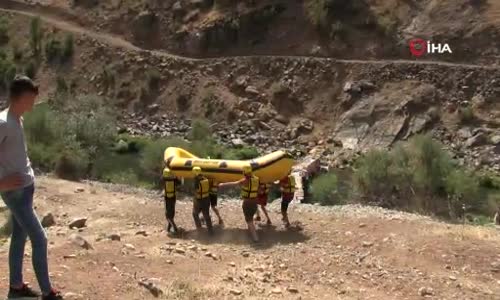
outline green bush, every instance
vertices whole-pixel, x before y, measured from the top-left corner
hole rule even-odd
[[[322,205],[333,205],[341,203],[341,199],[339,199],[338,194],[338,182],[336,174],[330,172],[319,176],[313,180],[311,185],[312,197],[312,201],[316,203],[320,203]]]
[[[58,94],[62,94],[64,95],[68,93],[69,89],[68,85],[66,83],[65,77],[58,75],[56,79],[56,93]]]
[[[45,46],[45,54],[48,62],[51,63],[60,62],[60,60],[62,56],[63,51],[63,47],[60,41],[54,38],[50,38],[47,42]]]
[[[194,120],[192,123],[191,130],[189,134],[189,139],[193,141],[203,141],[211,138],[212,137],[212,133],[209,127],[208,123],[202,120]]]
[[[454,162],[440,143],[435,141],[428,135],[413,136],[406,145],[401,145],[390,151],[373,150],[368,153],[357,162],[357,168],[354,173],[355,185],[358,191],[364,200],[377,202],[385,206],[416,210],[428,213],[433,213],[441,215],[460,216],[463,204],[473,211],[484,211],[485,207],[484,195],[480,189],[479,180],[476,175],[465,171]]]
[[[323,28],[328,25],[329,0],[305,0],[304,3],[304,9],[307,17],[311,23],[315,26],[319,28]]]
[[[55,166],[55,174],[60,178],[70,180],[78,180],[86,176],[89,163],[89,158],[85,150],[81,148],[76,145],[65,149],[58,155]]]
[[[458,109],[459,119],[462,124],[466,124],[470,123],[475,120],[475,115],[473,110],[471,106],[469,106],[462,108],[462,107]]]
[[[29,61],[25,66],[24,68],[24,72],[26,75],[27,76],[32,79],[35,79],[37,71],[37,67],[35,63],[33,61]]]
[[[23,56],[23,51],[19,46],[18,44],[14,44],[12,47],[12,53],[14,61],[18,62],[22,60]]]
[[[8,33],[9,25],[7,19],[3,17],[0,17],[0,46],[3,45],[7,44],[9,41],[9,31]]]
[[[36,17],[31,20],[30,29],[30,44],[33,55],[38,58],[40,57],[42,49],[43,31],[41,24],[41,22],[40,17]]]
[[[248,146],[244,146],[244,147],[237,149],[229,149],[224,152],[223,157],[224,159],[239,160],[248,160],[256,158],[260,155],[259,154],[258,150],[254,147]]]
[[[9,59],[7,55],[4,51],[0,51],[0,87],[7,88],[10,83],[15,76],[15,75],[17,71],[15,64],[11,61]]]
[[[172,145],[171,141],[167,139],[158,139],[154,140],[147,144],[142,153],[141,158],[141,166],[145,174],[150,178],[158,178],[160,175],[163,168],[163,161],[165,149]]]
[[[161,74],[155,69],[150,69],[152,70],[148,70],[147,75],[147,80],[149,88],[155,90],[159,88],[159,86],[161,78]]]
[[[73,57],[74,49],[74,41],[73,36],[71,33],[67,33],[64,39],[64,43],[62,53],[62,58],[65,60],[63,61],[68,61]]]
[[[476,211],[480,211],[486,203],[486,198],[480,193],[478,179],[472,174],[460,169],[455,169],[446,178],[446,191],[449,196],[449,208],[451,213],[457,215],[462,209],[463,205]]]
[[[357,168],[354,174],[354,178],[357,189],[363,195],[368,195],[372,198],[376,198],[388,195],[392,191],[394,175],[390,173],[391,161],[391,157],[387,151],[379,150],[373,150],[369,152],[357,162]]]

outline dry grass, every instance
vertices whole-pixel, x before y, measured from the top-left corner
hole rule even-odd
[[[203,288],[196,287],[189,283],[180,281],[175,281],[170,283],[168,287],[164,290],[164,296],[160,299],[177,300],[201,300],[214,299],[216,295],[214,291]]]
[[[481,226],[463,225],[451,225],[439,224],[428,229],[426,232],[433,235],[449,237],[450,239],[459,241],[466,240],[476,240],[500,242],[500,227]]]

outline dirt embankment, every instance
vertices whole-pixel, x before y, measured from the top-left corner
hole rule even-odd
[[[448,225],[417,216],[374,208],[351,206],[324,208],[293,203],[290,216],[294,222],[294,230],[287,231],[279,224],[278,203],[271,205],[271,216],[275,226],[260,226],[261,245],[251,245],[247,236],[238,201],[227,199],[221,202],[221,211],[226,223],[226,228],[218,228],[214,238],[195,231],[192,220],[190,198],[179,202],[177,221],[187,232],[180,238],[169,238],[164,231],[165,222],[160,196],[124,187],[74,183],[48,178],[39,178],[35,202],[39,215],[54,220],[48,230],[51,277],[70,299],[156,299],[150,291],[137,282],[144,281],[163,291],[162,299],[424,299],[500,299],[500,232],[495,228]],[[8,276],[7,263],[8,241],[0,247],[0,280],[1,292],[5,292]],[[28,248],[25,262],[26,280],[36,283],[30,264],[30,251]],[[69,224],[77,218],[86,218],[86,227],[69,229]]]

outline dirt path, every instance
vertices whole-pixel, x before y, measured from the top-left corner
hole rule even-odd
[[[155,299],[146,288],[139,286],[138,281],[144,278],[163,291],[162,299],[396,299],[422,299],[421,294],[427,294],[428,299],[500,299],[500,231],[491,228],[448,225],[431,221],[420,217],[377,209],[352,206],[329,209],[305,205],[292,205],[291,215],[293,219],[300,218],[302,228],[288,231],[278,225],[278,203],[271,205],[271,215],[277,227],[260,227],[261,245],[251,245],[246,234],[238,201],[222,201],[221,210],[226,222],[226,228],[217,228],[216,236],[211,238],[194,230],[189,201],[179,203],[177,221],[187,232],[180,238],[169,238],[164,231],[163,207],[158,197],[126,189],[68,182],[49,178],[39,178],[35,201],[38,213],[42,216],[50,212],[55,216],[56,225],[48,228],[51,275],[57,286],[63,289],[70,299]],[[0,249],[0,293],[4,293],[7,285],[7,263],[8,241]],[[85,250],[69,241],[74,233],[87,240],[94,249]],[[69,229],[68,224],[76,217],[87,217],[87,228]],[[25,263],[27,280],[34,283],[28,248]],[[120,237],[120,241],[107,238],[113,234]]]
[[[200,59],[172,54],[165,51],[143,49],[118,36],[106,33],[94,31],[78,23],[78,17],[60,8],[51,7],[39,5],[32,5],[25,3],[12,0],[0,0],[0,11],[10,12],[27,16],[39,16],[43,21],[63,30],[77,34],[86,35],[111,46],[133,51],[147,52],[159,56],[192,61],[222,59],[225,57],[217,57]],[[352,60],[306,56],[290,56],[268,55],[262,55],[262,57],[268,57],[293,59],[333,60],[347,64],[360,64],[385,65],[389,64],[408,65],[420,65],[441,66],[453,68],[484,69],[499,69],[500,66],[492,65],[484,65],[457,63],[440,61],[418,60]],[[250,58],[256,56],[233,56],[231,57]]]

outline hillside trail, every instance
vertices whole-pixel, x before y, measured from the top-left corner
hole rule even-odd
[[[51,277],[58,288],[62,289],[67,299],[123,299],[127,300],[168,299],[204,300],[209,299],[377,299],[384,300],[423,299],[467,299],[498,300],[500,293],[500,231],[494,228],[444,224],[419,216],[372,207],[348,206],[324,207],[293,203],[290,208],[292,230],[286,230],[279,222],[279,201],[271,203],[269,209],[274,226],[259,225],[260,245],[251,243],[246,231],[239,200],[225,198],[220,200],[219,208],[225,221],[225,227],[216,226],[215,236],[208,236],[205,231],[197,232],[194,227],[191,212],[191,199],[181,198],[177,205],[176,221],[185,231],[179,238],[166,235],[163,205],[159,194],[129,187],[91,182],[85,183],[70,182],[48,177],[38,177],[34,202],[39,217],[52,214],[55,224],[47,229]],[[6,292],[8,281],[8,240],[0,240],[0,298]],[[31,250],[28,242],[24,263],[26,280],[36,286],[31,264]],[[162,290],[163,296],[154,297],[149,290],[138,284],[145,281]],[[86,218],[86,227],[69,229],[69,225],[75,218]],[[93,247],[86,249],[72,241],[85,239]]]
[[[294,59],[308,59],[329,61],[333,60],[340,63],[349,64],[384,65],[390,64],[403,65],[420,65],[439,66],[457,68],[482,69],[489,69],[493,70],[500,69],[500,66],[494,65],[487,65],[460,63],[430,60],[415,60],[393,59],[370,60],[354,59],[338,59],[331,57],[323,57],[292,55],[249,55],[205,58],[196,58],[172,54],[166,51],[158,50],[149,50],[141,48],[126,40],[119,36],[107,33],[95,31],[76,22],[77,18],[73,15],[63,9],[53,7],[43,6],[39,4],[29,4],[13,0],[0,0],[0,11],[13,13],[31,17],[40,17],[42,21],[50,24],[62,30],[82,35],[88,36],[108,45],[119,48],[132,51],[146,52],[157,56],[190,61],[199,61],[216,60],[228,58],[245,58],[264,57]]]

